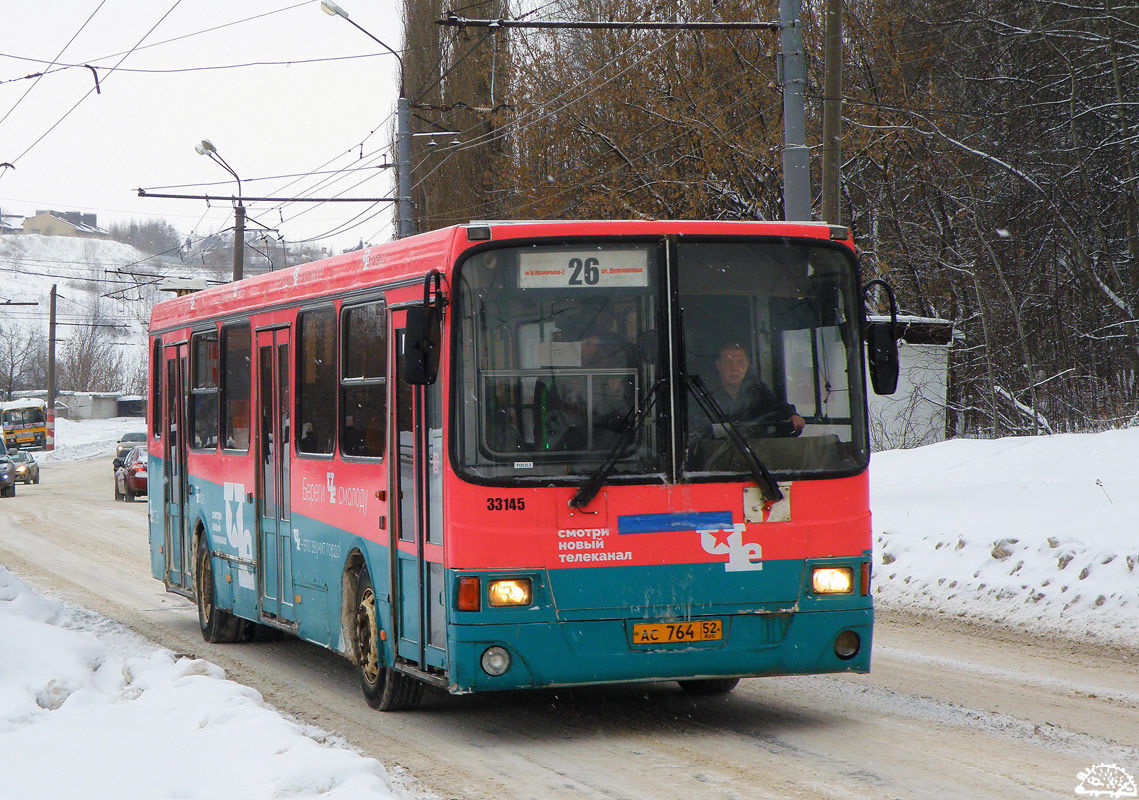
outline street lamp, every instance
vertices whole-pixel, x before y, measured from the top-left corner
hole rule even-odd
[[[246,211],[242,201],[241,179],[228,163],[221,156],[214,145],[208,139],[204,139],[194,148],[198,154],[207,156],[226,170],[233,176],[237,183],[238,191],[235,208],[235,236],[232,280],[237,281],[243,279],[243,262],[245,221]]]
[[[414,231],[412,216],[410,177],[411,170],[410,135],[410,106],[404,90],[404,64],[398,53],[381,40],[351,19],[341,7],[331,0],[322,0],[321,7],[328,15],[341,17],[396,57],[399,66],[400,82],[397,106],[397,186],[399,219],[398,232],[400,238],[412,235]]]

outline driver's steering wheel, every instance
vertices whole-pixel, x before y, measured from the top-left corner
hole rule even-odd
[[[792,422],[784,417],[777,410],[762,415],[755,420],[733,423],[745,438],[799,437],[803,430],[797,430]]]

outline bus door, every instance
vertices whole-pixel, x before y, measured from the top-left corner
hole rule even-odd
[[[440,383],[422,387],[409,385],[404,379],[403,364],[405,311],[392,311],[389,341],[394,343],[395,357],[388,360],[394,365],[395,387],[393,409],[391,474],[393,483],[393,518],[391,549],[393,553],[393,616],[396,628],[397,655],[424,670],[428,668],[446,669],[446,617],[443,557],[442,492],[442,412]]]
[[[188,389],[188,345],[184,343],[164,347],[165,377],[165,428],[163,432],[165,469],[163,477],[164,547],[167,587],[187,593],[192,591],[193,542],[184,507],[187,496],[187,445],[184,422],[186,407],[184,392]]]
[[[289,397],[290,377],[289,332],[287,328],[257,331],[256,337],[259,417],[256,447],[258,455],[258,497],[260,588],[262,613],[285,622],[295,621],[294,592],[291,561],[292,553],[290,498],[290,404]]]

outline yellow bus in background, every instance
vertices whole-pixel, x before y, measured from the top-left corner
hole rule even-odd
[[[2,424],[5,442],[9,449],[38,450],[45,449],[47,440],[47,424],[46,401],[34,398],[26,398],[0,403],[0,420]]]

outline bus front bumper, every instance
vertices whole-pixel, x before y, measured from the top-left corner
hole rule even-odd
[[[633,626],[646,620],[632,619],[493,625],[454,625],[451,629],[450,690],[455,693],[549,687],[725,677],[745,677],[869,671],[872,644],[873,608],[768,614],[722,615],[723,637],[717,641],[645,645],[633,644]],[[509,656],[509,666],[501,675],[493,676],[483,669],[484,657],[491,648],[502,648]]]

